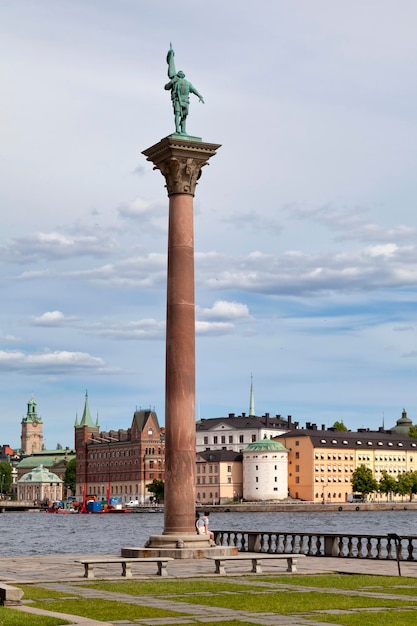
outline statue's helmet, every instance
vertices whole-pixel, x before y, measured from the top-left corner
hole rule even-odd
[[[179,71],[178,71],[177,75],[179,78],[183,78],[185,77],[185,73],[181,70]]]

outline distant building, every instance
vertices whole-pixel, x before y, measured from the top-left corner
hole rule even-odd
[[[142,503],[148,500],[151,495],[145,487],[155,479],[164,480],[164,456],[165,452],[164,431],[159,426],[157,414],[150,410],[135,411],[130,428],[123,430],[100,431],[99,423],[92,420],[88,403],[88,396],[86,392],[84,409],[81,421],[76,420],[75,425],[76,473],[76,495],[82,497],[84,489],[89,495],[105,498],[109,487],[111,496],[120,496],[124,502],[134,499]]]
[[[391,432],[399,435],[408,436],[410,428],[413,426],[412,419],[408,418],[405,409],[403,409],[401,417],[397,421],[395,426],[390,429]]]
[[[67,448],[64,449],[58,446],[56,450],[48,450],[44,449],[41,451],[28,456],[24,458],[16,465],[17,473],[17,478],[19,479],[26,473],[40,465],[52,472],[58,475],[59,478],[63,480],[68,462],[75,458],[75,450]]]
[[[379,481],[384,471],[395,479],[402,473],[417,470],[417,440],[393,431],[360,429],[356,432],[343,432],[323,427],[320,431],[315,424],[306,423],[306,429],[297,429],[276,438],[289,450],[288,459],[288,484],[290,497],[316,502],[346,502],[352,491],[351,479],[356,468],[363,465],[371,469],[375,479]]]
[[[251,443],[261,440],[265,437],[270,438],[280,435],[288,431],[291,427],[291,416],[286,421],[279,415],[271,418],[268,412],[262,416],[246,415],[246,413],[236,416],[233,412],[226,417],[203,419],[199,420],[196,424],[196,450],[199,452],[210,450],[228,450],[240,453]]]
[[[37,404],[33,395],[32,396],[27,405],[27,411],[26,416],[22,418],[21,427],[21,454],[25,455],[29,455],[36,452],[40,452],[43,448],[43,424],[42,419],[37,412]]]
[[[236,501],[242,498],[242,454],[229,450],[200,451],[196,456],[196,500],[202,504],[218,504],[234,500]]]
[[[48,503],[57,500],[62,500],[63,494],[63,482],[57,475],[41,465],[39,465],[21,477],[17,482],[17,496],[18,500],[29,501],[36,503]]]
[[[288,497],[288,451],[281,442],[265,438],[249,444],[243,452],[243,499],[251,501],[281,500]]]

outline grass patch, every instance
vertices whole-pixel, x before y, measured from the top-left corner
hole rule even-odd
[[[260,581],[298,587],[303,586],[317,587],[323,589],[336,589],[366,591],[380,591],[387,588],[410,586],[410,589],[417,589],[417,580],[414,578],[385,576],[363,575],[356,574],[352,575],[339,574],[307,575],[295,575],[290,576],[251,576],[250,581]]]
[[[50,601],[37,601],[30,605],[37,608],[91,618],[101,621],[109,621],[122,620],[130,621],[135,619],[176,617],[189,614],[186,612],[174,611],[150,607],[103,599],[89,599],[79,598],[75,599]]]
[[[70,624],[70,622],[58,618],[31,614],[5,607],[0,607],[0,626],[58,626]]]
[[[401,626],[414,626],[416,623],[416,615],[415,611],[392,611],[388,612],[377,612],[359,613],[347,615],[329,615],[303,616],[304,619],[310,619],[315,621],[326,622],[333,624],[339,624],[343,626],[368,626],[392,626],[394,623],[401,624]]]
[[[141,596],[145,595],[160,596],[195,594],[206,592],[213,593],[221,593],[222,591],[233,592],[248,592],[248,584],[240,584],[235,582],[224,580],[212,581],[198,579],[200,580],[178,580],[158,582],[148,581],[127,581],[113,582],[107,581],[97,582],[85,585],[89,588],[110,592],[125,593],[134,596]],[[251,588],[249,583],[249,589]]]
[[[70,598],[74,598],[74,594],[70,594],[62,592],[47,589],[40,587],[29,585],[13,585],[23,590],[24,593],[23,600],[34,600],[53,599]]]
[[[345,610],[360,608],[384,607],[391,608],[399,608],[407,606],[417,606],[417,602],[385,599],[379,598],[372,598],[349,594],[340,595],[331,593],[294,592],[290,591],[283,593],[266,593],[247,590],[245,594],[226,595],[193,596],[192,601],[195,604],[255,612],[273,612],[287,615],[314,611],[338,609]],[[183,602],[190,602],[190,597],[177,596],[174,601]]]

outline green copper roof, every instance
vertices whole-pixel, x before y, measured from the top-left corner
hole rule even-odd
[[[17,468],[20,470],[28,468],[28,470],[41,463],[45,467],[50,467],[65,459],[68,461],[76,457],[75,450],[46,450],[34,454],[23,459],[18,463]]]
[[[43,483],[48,483],[53,482],[57,483],[62,483],[62,480],[55,474],[47,469],[42,465],[40,465],[25,474],[17,481],[20,483],[24,482]]]
[[[92,420],[88,404],[88,393],[86,390],[85,398],[85,402],[83,414],[81,421],[79,425],[80,427],[85,426],[94,428],[96,426]]]
[[[262,451],[288,451],[282,443],[268,439],[263,439],[251,443],[246,447],[244,451],[255,451],[253,450]]]

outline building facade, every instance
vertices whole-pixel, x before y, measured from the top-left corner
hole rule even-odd
[[[379,481],[385,471],[395,480],[401,473],[417,471],[417,439],[393,431],[361,429],[355,432],[342,432],[331,429],[317,429],[316,425],[307,424],[305,429],[297,429],[282,435],[278,438],[288,450],[288,489],[291,497],[307,501],[342,503],[348,501],[352,491],[352,475],[356,468],[363,465],[371,470],[375,479]]]
[[[39,465],[21,477],[17,482],[17,498],[21,501],[30,501],[37,504],[48,503],[62,499],[63,495],[63,481],[57,475],[41,465]]]
[[[239,417],[232,413],[226,417],[222,417],[197,420],[196,427],[196,451],[199,452],[210,450],[227,450],[241,453],[249,444],[262,439],[266,436],[268,438],[275,437],[288,431],[291,426],[291,415],[286,421],[278,415],[272,418],[268,412],[262,416],[248,415],[242,413]]]
[[[153,410],[135,411],[130,428],[123,430],[100,431],[98,420],[94,423],[91,417],[88,402],[88,394],[86,394],[83,414],[80,424],[76,419],[75,428],[76,472],[76,496],[81,498],[85,492],[98,498],[106,498],[108,494],[112,496],[119,496],[123,503],[134,499],[144,504],[152,495],[145,486],[155,479],[164,481],[164,457],[165,451],[164,432],[159,425],[157,415]]]
[[[265,438],[249,444],[243,452],[243,499],[250,501],[282,500],[288,497],[288,451],[281,442]]]
[[[242,496],[243,485],[242,478],[242,454],[228,450],[199,451],[196,456],[196,501],[202,504],[218,504],[240,500]]]

